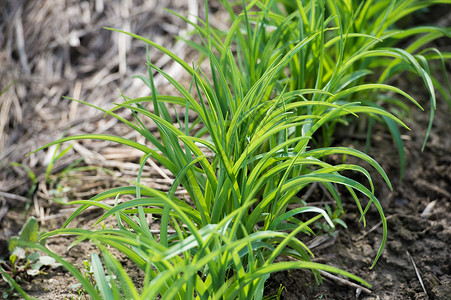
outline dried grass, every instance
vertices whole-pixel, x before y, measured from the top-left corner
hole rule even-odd
[[[125,36],[101,28],[105,26],[118,28],[145,36],[183,57],[189,56],[188,49],[174,39],[175,34],[183,34],[189,29],[185,23],[164,10],[169,8],[181,14],[202,15],[202,1],[148,0],[83,1],[75,0],[56,1],[9,0],[0,2],[0,91],[14,80],[18,80],[0,99],[0,207],[24,206],[22,202],[7,195],[25,196],[32,184],[24,169],[9,166],[11,162],[23,163],[33,170],[42,182],[46,167],[51,157],[51,151],[42,151],[30,156],[25,155],[43,144],[59,138],[64,131],[68,135],[94,132],[119,134],[129,138],[138,138],[124,126],[94,110],[62,98],[66,96],[84,100],[99,106],[108,107],[109,102],[120,101],[120,90],[127,96],[136,97],[146,95],[149,91],[140,80],[132,79],[132,75],[146,73],[145,56],[145,44]],[[73,148],[55,169],[60,170],[81,156],[85,158],[84,164],[106,167],[117,172],[117,180],[134,177],[138,169],[138,155],[122,149],[105,150],[109,143],[85,141],[75,143]],[[144,169],[151,184],[168,186],[170,179],[156,164]],[[151,61],[176,77],[183,73],[165,57],[151,49]],[[34,195],[35,210],[38,215],[43,205],[49,207],[51,203],[45,195],[45,184],[39,184],[38,190]],[[105,188],[118,183],[110,183],[97,173],[80,180],[81,185],[93,180],[99,181],[92,190]],[[81,189],[72,196],[87,195],[86,189]],[[159,86],[164,88],[164,82],[161,77],[156,79]],[[217,19],[212,18],[213,22],[220,23]]]

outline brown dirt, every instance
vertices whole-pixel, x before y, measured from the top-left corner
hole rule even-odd
[[[95,132],[119,134],[134,138],[125,127],[87,107],[60,98],[66,96],[87,100],[96,105],[106,108],[111,102],[121,101],[118,91],[119,87],[127,96],[137,97],[148,91],[138,80],[132,80],[130,74],[145,74],[145,49],[140,42],[129,40],[100,28],[104,26],[127,28],[133,32],[147,36],[182,55],[191,56],[170,37],[186,27],[181,21],[161,9],[167,7],[183,13],[190,8],[169,0],[161,1],[105,1],[103,8],[86,2],[66,0],[54,6],[50,1],[10,1],[0,2],[0,91],[14,80],[19,80],[0,100],[0,258],[7,259],[7,240],[18,233],[27,216],[34,215],[42,227],[49,230],[57,228],[65,221],[72,208],[54,203],[49,196],[72,199],[86,199],[105,189],[123,185],[137,174],[139,156],[130,150],[99,142],[78,142],[54,168],[50,177],[45,182],[45,165],[52,153],[46,150],[25,158],[25,154],[44,144],[60,137],[65,130],[67,135]],[[370,153],[384,168],[395,186],[392,192],[378,178],[376,187],[388,221],[389,237],[384,253],[374,269],[369,269],[381,240],[382,232],[377,212],[370,210],[367,217],[367,228],[357,222],[358,214],[351,200],[345,200],[347,230],[340,227],[336,238],[312,248],[316,256],[315,261],[334,265],[358,275],[372,284],[371,294],[367,294],[345,283],[325,278],[322,286],[316,286],[309,271],[290,271],[273,274],[268,282],[267,293],[272,295],[283,284],[282,299],[449,299],[451,288],[451,127],[449,120],[449,110],[444,100],[439,99],[439,106],[430,139],[424,151],[420,150],[428,120],[428,112],[422,113],[416,110],[407,123],[413,130],[403,134],[406,150],[407,168],[403,182],[398,182],[399,170],[396,150],[386,132],[377,127],[372,139]],[[44,299],[67,299],[79,297],[77,289],[72,287],[76,282],[63,268],[45,270],[48,275],[40,275],[22,282],[22,287],[31,295]],[[96,249],[87,242],[67,250],[72,238],[61,236],[47,241],[50,248],[81,268],[84,260]],[[157,168],[146,168],[146,184],[163,190],[169,187],[167,174]],[[334,142],[338,145],[362,148],[360,135],[342,130]],[[21,167],[10,167],[11,161],[28,165],[36,173],[38,182],[34,193],[29,194],[32,184],[26,172]],[[85,159],[80,165],[92,167],[88,170],[74,171],[64,175],[59,173],[81,155]],[[72,224],[88,228],[101,211],[93,209]],[[424,98],[417,84],[408,83],[409,78],[399,78],[399,85],[416,87],[411,92],[419,99]],[[168,70],[172,67],[155,52],[151,52],[153,61]],[[214,8],[215,16],[212,21],[221,24],[221,13]],[[7,289],[6,283],[0,279],[0,292]],[[323,193],[319,190],[312,194],[321,198]],[[137,272],[132,276],[138,280],[143,275]],[[121,64],[125,54],[127,65]],[[425,294],[420,283],[420,277],[424,284]]]

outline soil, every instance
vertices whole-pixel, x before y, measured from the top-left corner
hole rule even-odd
[[[139,1],[133,5],[128,1],[112,1],[101,7],[67,0],[63,7],[53,7],[49,1],[24,1],[0,2],[0,10],[9,12],[1,16],[0,29],[6,35],[0,35],[0,90],[15,79],[20,79],[4,96],[8,100],[1,102],[0,135],[0,259],[8,260],[7,240],[18,233],[29,215],[38,218],[41,229],[52,230],[60,227],[73,209],[53,202],[50,195],[62,199],[86,199],[108,188],[123,185],[137,174],[139,155],[126,149],[105,143],[93,142],[78,142],[54,167],[49,176],[45,176],[45,166],[52,152],[44,150],[26,158],[25,154],[45,143],[59,138],[64,131],[69,135],[94,132],[134,136],[124,127],[86,107],[61,100],[62,95],[87,100],[104,108],[109,103],[120,100],[117,89],[132,97],[140,96],[148,89],[132,80],[128,74],[146,74],[144,63],[145,51],[141,44],[127,40],[127,66],[120,65],[121,50],[117,47],[118,37],[100,28],[104,26],[119,27],[128,26],[133,32],[153,35],[154,40],[168,47],[177,47],[173,34],[185,29],[184,23],[163,11],[162,7],[169,7],[182,13],[191,8],[178,6],[177,1]],[[407,163],[404,178],[399,182],[399,160],[390,135],[382,127],[376,126],[371,139],[370,155],[380,163],[393,183],[393,191],[374,173],[377,195],[383,207],[388,224],[389,233],[387,245],[374,269],[370,269],[382,239],[382,228],[377,210],[370,210],[366,216],[367,226],[363,227],[354,203],[343,190],[346,228],[341,227],[332,235],[325,234],[314,239],[319,242],[310,246],[315,255],[314,261],[336,266],[360,276],[374,286],[369,291],[324,274],[322,284],[317,286],[310,271],[294,270],[272,274],[266,285],[266,295],[275,295],[282,286],[281,299],[449,299],[451,292],[451,139],[450,109],[444,99],[439,98],[433,126],[425,150],[421,149],[429,119],[429,105],[419,82],[406,77],[398,78],[397,85],[405,89],[425,106],[425,113],[412,107],[412,116],[404,116],[412,130],[403,133]],[[47,299],[84,299],[74,280],[63,268],[45,269],[45,274],[26,278],[20,284],[31,296]],[[79,268],[97,250],[87,242],[67,250],[73,238],[65,236],[48,239],[47,246]],[[362,134],[352,128],[339,128],[333,144],[364,149]],[[146,184],[165,190],[170,187],[163,169],[145,168]],[[93,222],[102,212],[93,208],[71,225],[92,228]],[[60,172],[80,156],[85,157],[81,165],[90,168],[63,174]],[[11,162],[23,163],[35,172],[37,179],[35,187],[23,168],[9,166]],[[213,5],[211,21],[221,27],[222,11]],[[319,188],[312,192],[312,201],[323,201],[325,196]],[[153,58],[169,70],[170,66],[154,52]],[[76,17],[69,20],[61,20],[61,10]],[[7,291],[8,285],[0,278],[0,291]],[[124,258],[122,262],[131,271],[136,269]],[[133,278],[139,281],[143,274],[134,270]],[[21,38],[27,42],[23,48],[19,48]],[[129,15],[120,14],[124,9],[124,4]],[[19,22],[23,31],[20,37]]]
[[[270,279],[270,287],[274,290],[273,295],[282,283],[285,288],[281,299],[448,299],[451,291],[451,204],[451,127],[447,105],[443,103],[442,109],[438,110],[430,139],[422,153],[421,147],[428,121],[428,114],[415,110],[410,124],[412,131],[406,133],[404,137],[407,165],[404,178],[401,182],[397,181],[399,173],[397,151],[391,141],[390,135],[379,132],[372,137],[374,144],[369,153],[381,164],[393,181],[394,188],[391,192],[382,181],[376,187],[378,198],[383,206],[389,229],[388,241],[383,254],[374,268],[369,270],[382,239],[382,227],[379,222],[380,218],[376,211],[370,211],[366,219],[368,223],[365,229],[358,221],[359,214],[350,198],[344,205],[346,212],[344,220],[348,228],[339,230],[338,235],[333,244],[315,252],[317,262],[334,265],[356,274],[372,284],[371,294],[366,294],[362,291],[331,279],[325,278],[321,286],[316,287],[304,279],[309,276],[306,271],[288,271],[272,275]],[[354,140],[350,140],[348,146],[358,146]]]

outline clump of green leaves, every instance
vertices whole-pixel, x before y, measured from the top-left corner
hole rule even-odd
[[[380,108],[400,116],[409,114],[411,108],[400,98],[406,98],[422,109],[414,99],[392,84],[397,77],[412,74],[424,82],[424,86],[430,97],[430,121],[423,146],[424,147],[430,132],[436,107],[436,90],[446,99],[451,109],[451,89],[444,62],[451,57],[451,53],[443,53],[433,47],[433,42],[441,38],[451,38],[451,29],[434,26],[419,26],[401,30],[395,24],[404,17],[424,11],[433,4],[450,3],[446,1],[383,0],[379,1],[303,1],[268,0],[246,2],[246,8],[240,11],[237,3],[233,4],[228,1],[221,1],[229,13],[232,23],[226,32],[211,27],[200,19],[197,24],[179,16],[196,28],[202,39],[210,42],[201,44],[186,41],[194,48],[202,52],[204,56],[215,55],[215,59],[227,70],[224,74],[230,82],[241,81],[245,93],[256,83],[277,58],[291,52],[301,40],[313,39],[293,55],[284,68],[279,69],[272,82],[275,91],[315,89],[324,91],[306,99],[332,103],[359,101],[362,106]],[[367,145],[369,146],[373,126],[375,122],[383,123],[391,133],[398,150],[402,177],[405,166],[404,146],[398,124],[385,116],[369,113],[361,120],[366,120],[366,126],[358,126],[367,130]],[[327,146],[331,144],[337,124],[348,124],[356,121],[347,116],[329,121],[322,125],[317,144]],[[229,56],[232,48],[238,60],[235,66],[231,66]],[[309,113],[308,108],[298,108],[298,115]],[[439,62],[437,74],[430,64],[435,62]]]
[[[37,221],[34,217],[29,217],[19,234],[19,237],[10,239],[9,249],[12,253],[9,257],[9,261],[0,261],[1,273],[5,281],[10,283],[11,287],[11,292],[15,287],[13,282],[19,283],[25,280],[40,274],[45,274],[41,267],[46,267],[55,268],[61,266],[61,264],[57,263],[55,259],[49,256],[42,255],[39,251],[34,250],[33,248],[20,246],[18,244],[19,241],[27,242],[32,244],[38,242],[39,238],[39,227]],[[41,239],[41,244],[45,244],[45,239]],[[3,296],[7,296],[8,292]]]
[[[207,18],[194,25],[202,41],[200,45],[189,43],[208,58],[210,69],[206,70],[187,63],[168,50],[141,36],[113,29],[133,37],[162,52],[181,65],[191,78],[190,86],[184,86],[162,70],[153,65],[148,52],[148,78],[140,76],[150,89],[150,96],[133,99],[123,96],[123,101],[110,109],[100,108],[86,102],[74,99],[119,120],[144,137],[145,143],[111,135],[90,134],[64,137],[37,150],[72,140],[95,139],[116,142],[142,151],[139,173],[133,185],[107,190],[90,199],[73,201],[68,204],[81,206],[65,221],[64,227],[45,234],[41,238],[62,234],[76,235],[75,244],[88,239],[100,248],[103,260],[96,254],[91,257],[95,285],[78,270],[40,244],[35,247],[53,257],[70,271],[93,299],[157,299],[263,299],[265,282],[273,272],[298,268],[310,269],[320,283],[319,270],[337,273],[348,277],[366,286],[371,286],[365,280],[338,268],[312,262],[313,254],[300,236],[314,235],[321,220],[320,232],[333,232],[336,224],[345,225],[339,218],[344,212],[341,187],[354,202],[364,226],[366,213],[372,208],[380,214],[383,231],[382,242],[375,256],[373,267],[381,255],[387,239],[387,224],[382,206],[375,195],[371,172],[359,165],[345,162],[334,164],[327,162],[327,157],[354,157],[367,164],[391,187],[388,177],[378,163],[368,155],[355,149],[318,143],[317,137],[331,135],[335,124],[351,122],[360,116],[368,116],[395,126],[407,127],[401,120],[378,104],[366,102],[368,95],[384,90],[400,95],[413,103],[418,104],[410,95],[384,81],[368,82],[361,80],[375,71],[368,66],[375,62],[371,57],[401,57],[401,67],[405,63],[422,76],[430,89],[430,78],[426,65],[401,51],[373,49],[385,37],[355,30],[349,22],[353,11],[330,1],[284,2],[286,11],[281,11],[276,1],[250,1],[238,15],[227,1],[223,2],[232,19],[231,29],[226,34],[211,28]],[[150,158],[172,172],[174,180],[169,191],[165,192],[142,185],[143,168]],[[98,206],[106,211],[95,223],[114,217],[118,228],[93,230],[68,228],[69,224],[90,206]],[[313,184],[321,185],[334,201],[334,208],[309,205],[309,199],[300,199],[299,194]],[[106,248],[117,248],[146,273],[140,291],[118,260]],[[154,72],[161,73],[177,92],[177,96],[160,95],[152,80]],[[150,232],[148,220],[150,214],[160,222],[160,233]],[[132,111],[133,120],[124,119],[116,111],[125,109]],[[357,38],[364,43],[351,52],[349,45]],[[365,180],[360,182],[344,174],[359,173]],[[151,122],[159,130],[157,135],[147,126]],[[18,240],[18,246],[30,246],[34,243]],[[181,188],[187,193],[177,198],[176,191]],[[102,201],[115,198],[115,206]],[[134,198],[118,204],[125,195]],[[360,13],[371,8],[361,4]],[[294,259],[287,261],[276,260],[286,256]],[[115,274],[117,278],[110,278],[105,274]]]

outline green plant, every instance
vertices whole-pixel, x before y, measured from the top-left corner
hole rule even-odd
[[[24,211],[28,211],[32,197],[32,196],[36,190],[37,186],[38,188],[38,183],[39,183],[34,172],[26,165],[21,163],[17,163],[13,162],[14,163],[10,163],[10,166],[23,168],[26,172],[32,182],[32,184],[27,193],[27,198],[30,199],[30,202],[28,202],[24,210]]]
[[[318,207],[304,207],[291,211],[285,211],[288,203],[296,200],[296,194],[311,182],[323,183],[341,206],[341,201],[333,183],[341,184],[361,192],[370,198],[368,205],[375,204],[384,218],[381,207],[371,191],[361,184],[338,173],[344,170],[354,170],[362,173],[370,179],[369,173],[361,167],[347,164],[333,166],[318,159],[330,154],[356,155],[374,166],[388,182],[388,178],[378,164],[366,155],[356,150],[343,148],[306,149],[311,136],[326,120],[347,114],[358,113],[362,109],[358,104],[337,105],[318,102],[294,102],[296,95],[285,93],[273,100],[261,101],[254,107],[243,101],[237,113],[229,115],[221,110],[216,89],[227,89],[226,85],[210,86],[200,72],[189,69],[193,76],[193,85],[198,91],[198,96],[207,95],[208,99],[196,102],[186,89],[166,75],[169,81],[187,98],[159,96],[150,81],[153,97],[130,99],[116,106],[131,109],[135,114],[137,125],[110,111],[101,110],[121,120],[145,136],[162,154],[144,145],[118,137],[102,135],[87,135],[62,138],[58,142],[84,138],[95,138],[114,141],[143,150],[142,168],[151,155],[174,173],[175,181],[170,191],[165,193],[140,185],[140,174],[135,186],[113,189],[91,199],[70,202],[83,205],[67,220],[66,225],[91,204],[104,208],[107,212],[98,222],[109,216],[117,216],[119,229],[94,231],[65,228],[48,233],[45,237],[60,233],[80,235],[76,242],[89,238],[100,247],[105,244],[118,248],[134,261],[147,274],[141,294],[141,298],[152,299],[159,295],[166,299],[213,295],[229,299],[262,297],[265,281],[271,272],[292,268],[320,269],[340,273],[355,279],[364,284],[368,284],[355,276],[332,267],[310,262],[310,251],[295,235],[301,232],[313,233],[309,226],[323,216],[334,227],[326,212]],[[205,128],[193,134],[187,124],[174,126],[164,102],[182,105],[196,112]],[[120,275],[121,291],[137,299],[138,295],[127,276],[114,259],[103,250],[107,268]],[[290,116],[289,112],[297,107],[323,105],[334,109],[318,115]],[[262,96],[261,90],[266,89],[274,72],[271,68],[258,84],[243,99],[250,102]],[[146,212],[161,216],[161,230],[159,241],[150,233],[145,216]],[[287,130],[308,122],[315,122],[311,130],[301,137],[289,136]],[[113,207],[104,204],[99,200],[132,194],[137,198]],[[161,142],[144,126],[140,116],[150,117],[159,126]],[[194,207],[173,196],[180,183],[187,190]],[[121,293],[108,286],[99,274],[100,294],[106,298]],[[299,261],[274,263],[279,255],[295,256]],[[196,142],[215,152],[210,162]],[[138,103],[153,102],[157,113],[151,113]],[[315,214],[303,222],[294,216],[302,214]],[[373,112],[384,114],[396,120],[394,116],[372,108]],[[168,224],[178,233],[168,235]],[[207,133],[212,142],[199,138]],[[384,221],[384,244],[386,237],[386,225]],[[272,68],[282,67],[283,61]],[[359,206],[361,202],[352,191]]]
[[[241,13],[228,1],[221,1],[228,10],[232,23],[229,30],[225,32],[210,27],[208,23],[199,19],[199,25],[179,15],[183,19],[195,26],[202,39],[212,42],[200,44],[189,41],[185,41],[207,57],[214,53],[229,82],[240,81],[245,93],[254,85],[275,60],[293,50],[300,41],[314,37],[311,41],[294,54],[285,68],[280,69],[271,84],[279,92],[286,89],[290,91],[310,89],[320,89],[324,93],[317,93],[306,99],[324,102],[337,103],[358,101],[364,106],[385,109],[399,115],[409,114],[410,108],[395,95],[404,96],[421,108],[419,104],[403,92],[391,84],[398,74],[405,73],[412,73],[423,80],[430,97],[431,108],[430,122],[423,145],[423,149],[431,130],[436,102],[435,88],[446,99],[451,109],[451,90],[445,66],[445,58],[451,58],[451,53],[442,53],[435,48],[430,47],[431,42],[444,37],[451,38],[451,29],[431,26],[420,26],[401,30],[396,28],[396,24],[399,20],[416,12],[421,12],[434,4],[451,3],[447,0],[439,1],[390,0],[374,1],[303,1],[268,0],[264,1],[248,1],[247,7]],[[401,169],[400,176],[402,178],[405,166],[405,156],[401,134],[395,121],[383,116],[370,114],[362,120],[367,120],[367,148],[370,143],[370,139],[374,121],[384,123],[389,130],[398,149]],[[349,123],[349,118],[338,118],[324,124],[318,137],[323,145],[329,146],[337,123]],[[441,62],[443,80],[446,84],[449,92],[431,72],[430,62],[436,60]],[[301,115],[310,113],[310,107],[297,108],[297,114]],[[237,63],[230,59],[231,48],[235,49]],[[397,46],[403,44],[407,44],[404,49]],[[303,128],[299,126],[297,136]],[[325,107],[317,107],[318,111]],[[234,68],[240,72],[234,73]]]
[[[383,89],[397,93],[416,103],[414,99],[398,88],[383,83],[362,83],[348,88],[348,83],[356,81],[369,72],[357,71],[348,74],[340,69],[325,71],[327,42],[343,47],[348,38],[343,33],[343,28],[327,28],[333,17],[325,19],[323,4],[318,14],[313,3],[309,9],[298,5],[299,21],[291,23],[296,15],[281,19],[275,5],[267,5],[260,11],[255,12],[250,8],[259,1],[252,1],[239,17],[231,14],[233,21],[232,29],[223,44],[218,32],[210,27],[207,12],[204,27],[196,26],[203,41],[202,46],[196,46],[210,61],[211,81],[199,67],[191,66],[168,50],[141,36],[113,29],[136,38],[161,51],[182,66],[192,78],[190,86],[185,87],[151,63],[148,56],[149,78],[139,76],[150,88],[151,96],[134,99],[123,96],[124,101],[109,110],[75,99],[121,121],[146,138],[145,145],[119,136],[92,134],[64,137],[37,150],[72,140],[97,139],[116,142],[143,151],[138,178],[129,186],[108,190],[88,200],[76,200],[68,204],[80,206],[67,220],[63,228],[44,234],[43,238],[61,234],[76,235],[75,244],[88,239],[100,248],[103,261],[95,254],[90,259],[97,287],[77,269],[42,245],[34,246],[53,257],[73,274],[92,298],[173,299],[263,299],[265,281],[272,272],[297,268],[311,269],[319,282],[319,269],[344,275],[366,286],[371,285],[354,275],[334,267],[311,262],[312,253],[298,236],[315,234],[314,224],[321,220],[334,229],[339,214],[344,212],[341,196],[337,186],[343,186],[354,200],[365,226],[365,214],[373,207],[379,212],[383,227],[383,238],[372,267],[381,256],[387,237],[387,224],[382,207],[375,195],[371,173],[361,166],[344,162],[334,165],[325,161],[328,156],[353,156],[373,167],[391,188],[389,179],[378,163],[366,154],[354,149],[342,147],[319,147],[313,140],[338,122],[347,122],[360,115],[369,115],[406,127],[396,116],[376,105],[363,105],[356,96],[360,92]],[[142,170],[149,159],[153,159],[172,172],[175,180],[168,192],[159,191],[141,184]],[[106,211],[96,223],[113,216],[117,222],[117,229],[85,230],[66,226],[90,206],[98,206]],[[337,211],[327,213],[322,207],[306,206],[297,195],[312,183],[321,184],[336,202]],[[107,249],[107,245],[116,248],[132,260],[146,274],[140,291],[116,258]],[[153,81],[154,70],[163,75],[180,95],[176,96],[159,95]],[[295,28],[309,11],[310,30],[298,32],[296,40],[281,34]],[[161,226],[160,233],[156,235],[149,230],[147,215],[158,216]],[[344,60],[343,53],[338,52],[342,62],[337,67],[346,70],[364,54]],[[348,171],[360,173],[368,180],[361,183],[342,174]],[[129,109],[133,114],[134,120],[127,120],[115,112],[120,109]],[[176,197],[176,190],[181,187],[187,192],[183,199]],[[154,135],[147,125],[150,119],[159,130]],[[34,243],[18,240],[18,246],[33,247]],[[326,39],[327,33],[340,32],[339,38]],[[291,256],[295,261],[275,261],[281,256]],[[101,201],[115,197],[116,205],[109,205]],[[262,30],[254,30],[251,20],[254,14],[256,23]],[[231,40],[237,41],[238,51],[231,51]],[[274,25],[262,21],[270,17],[279,22]],[[363,34],[358,36],[371,41],[380,39]],[[298,209],[287,209],[290,203],[302,204]],[[125,195],[135,198],[118,204]],[[180,107],[184,114],[176,109],[171,113],[170,106]],[[109,280],[106,274],[116,274],[116,279]],[[311,68],[311,74],[297,68]],[[197,115],[194,120],[189,120],[189,113]],[[245,26],[240,28],[243,19]]]
[[[23,297],[24,293],[23,290],[17,288],[16,282],[20,283],[23,279],[36,276],[40,274],[46,274],[40,269],[44,266],[55,268],[61,266],[51,257],[47,256],[43,256],[40,252],[32,250],[33,248],[19,246],[17,243],[18,240],[30,243],[36,243],[39,238],[39,229],[37,221],[34,217],[30,217],[24,225],[18,236],[20,237],[11,239],[9,249],[12,252],[8,262],[0,261],[0,271],[5,281],[11,284],[11,291],[7,292],[3,295],[4,298],[8,296],[9,292],[13,292],[13,289],[17,289]],[[45,245],[45,238],[40,242]]]
[[[72,172],[82,171],[90,168],[88,167],[77,167],[83,160],[83,158],[77,160],[68,165],[63,166],[63,169],[56,172],[55,163],[63,157],[73,147],[70,146],[60,151],[61,143],[53,147],[50,161],[46,167],[43,180],[44,180],[46,185],[50,188],[49,192],[50,196],[55,198],[60,201],[67,201],[66,193],[70,191],[70,187],[64,186],[61,185],[61,181],[64,176]],[[31,198],[37,188],[39,183],[39,179],[33,171],[26,165],[22,163],[16,163],[14,162],[9,164],[10,166],[23,168],[32,181],[32,184],[27,194],[28,198],[32,199]],[[27,211],[29,205],[28,203],[25,211]],[[55,176],[51,174],[55,172],[57,173]]]
[[[332,227],[328,224],[323,222],[319,222],[315,223],[315,227],[324,232],[324,233],[328,233],[330,235],[334,235],[335,230],[340,230],[335,226],[339,225],[342,227],[347,229],[347,225],[346,224],[341,218],[344,213],[344,212],[337,208],[332,213],[332,207],[331,209],[330,205],[326,204],[325,209],[327,213],[330,217],[334,227]]]

